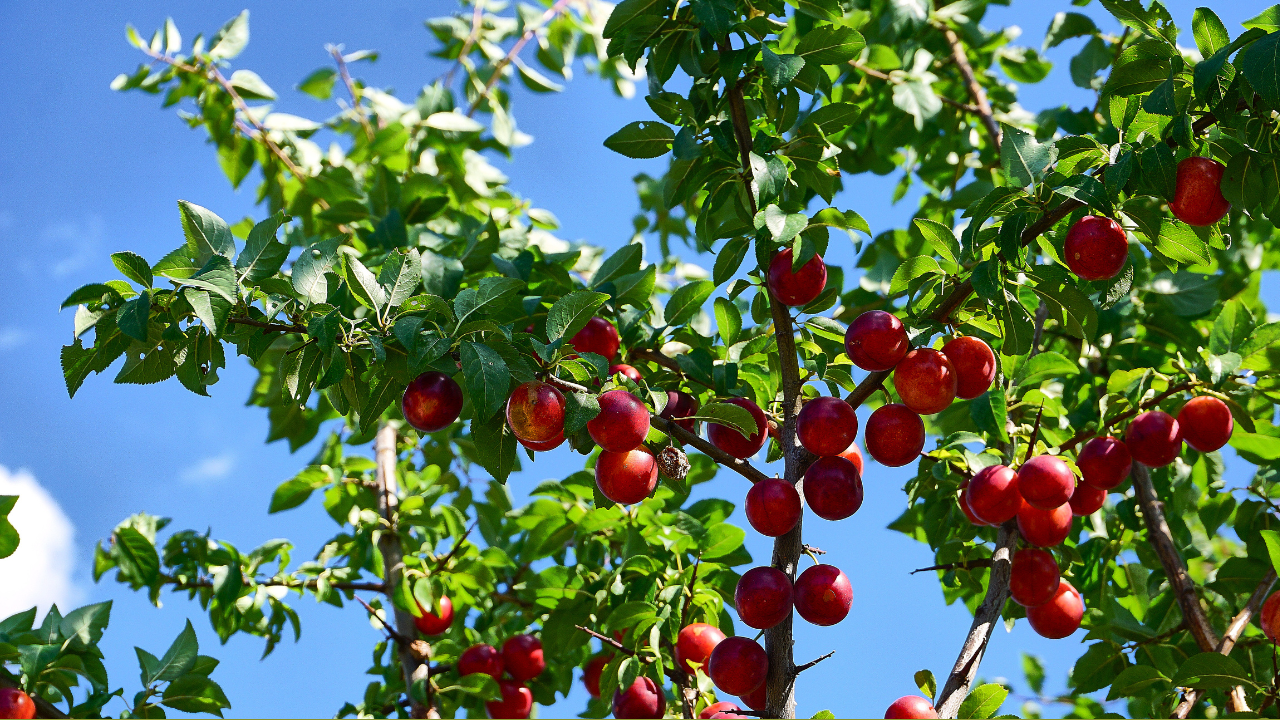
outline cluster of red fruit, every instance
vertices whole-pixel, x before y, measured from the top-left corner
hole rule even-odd
[[[479,644],[468,648],[458,657],[457,670],[460,677],[480,672],[497,680],[502,695],[501,699],[485,702],[489,717],[522,719],[528,717],[533,705],[533,695],[524,683],[540,675],[546,668],[541,642],[532,635],[523,634],[511,637],[504,643],[501,651],[489,644]],[[504,671],[510,677],[504,677]]]
[[[17,688],[4,687],[0,689],[0,719],[29,720],[35,717],[36,707],[31,697],[23,691]]]
[[[1107,217],[1089,215],[1080,219],[1069,229],[1064,245],[1064,260],[1073,273],[1084,280],[1105,280],[1116,276],[1123,268],[1128,256],[1128,244],[1125,232],[1115,220]],[[1221,182],[1225,167],[1211,158],[1191,157],[1179,162],[1176,175],[1175,196],[1170,208],[1175,217],[1192,226],[1212,225],[1222,219],[1231,208],[1221,191]]]

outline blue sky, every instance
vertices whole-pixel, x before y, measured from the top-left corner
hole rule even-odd
[[[91,376],[73,402],[67,399],[58,364],[58,348],[71,339],[71,312],[57,313],[58,302],[80,284],[116,276],[107,255],[126,248],[154,261],[182,242],[175,202],[181,197],[206,206],[232,221],[255,214],[251,180],[240,193],[230,190],[209,147],[153,97],[109,91],[110,79],[137,66],[139,55],[123,38],[126,21],[148,33],[172,15],[188,41],[198,32],[210,33],[247,3],[174,1],[160,2],[0,4],[0,43],[7,49],[0,143],[0,244],[10,271],[0,274],[0,451],[0,467],[30,472],[74,526],[73,565],[68,589],[47,569],[29,579],[34,588],[82,602],[116,599],[104,647],[112,680],[130,696],[138,689],[133,644],[160,653],[191,616],[205,652],[224,660],[216,675],[234,705],[228,716],[323,717],[362,694],[375,632],[356,605],[341,611],[302,599],[303,641],[285,643],[261,663],[261,641],[239,636],[222,648],[196,605],[167,594],[160,610],[109,581],[95,586],[90,576],[92,548],[121,518],[141,510],[174,518],[174,528],[207,528],[244,549],[276,537],[292,538],[300,561],[335,531],[315,506],[267,517],[269,494],[308,460],[310,448],[291,456],[284,444],[265,445],[265,413],[243,406],[254,374],[234,357],[210,399],[196,397],[174,382],[149,387],[112,385],[108,376]],[[837,656],[802,675],[798,692],[801,717],[829,707],[846,716],[879,716],[895,697],[915,691],[911,673],[928,667],[941,677],[949,670],[971,618],[963,608],[945,606],[933,574],[909,575],[910,569],[932,564],[928,548],[884,528],[904,508],[907,470],[868,465],[865,501],[859,514],[839,524],[813,519],[806,540],[833,551],[826,559],[845,569],[855,589],[853,613],[831,630],[798,624],[797,655],[801,661],[835,649]],[[537,96],[518,89],[514,112],[521,128],[536,141],[499,164],[515,189],[560,217],[560,237],[616,248],[629,239],[636,204],[631,177],[640,172],[661,173],[662,161],[630,161],[602,148],[601,140],[630,120],[653,118],[642,99],[619,100],[601,83],[580,73],[563,94]],[[420,21],[456,10],[450,1],[343,3],[250,2],[252,41],[235,66],[253,68],[282,95],[279,110],[325,118],[332,108],[288,89],[327,60],[326,42],[379,50],[382,58],[358,70],[368,82],[410,98],[445,69],[427,54],[432,42]],[[1021,688],[1021,651],[1045,658],[1049,691],[1063,688],[1080,640],[1044,641],[1021,623],[1010,633],[997,630],[981,672],[986,678],[1007,677]],[[851,177],[834,205],[860,211],[876,232],[905,223],[915,198],[889,205],[895,177]],[[1048,81],[1022,90],[1022,103],[1033,111],[1063,102],[1092,106],[1093,96],[1070,85],[1067,63],[1081,39],[1049,52],[1056,65]],[[1011,8],[991,8],[985,25],[1019,25],[1026,45],[1038,47],[1053,13],[1069,3],[1015,0]],[[581,456],[551,452],[510,482],[518,497],[546,477],[562,477],[580,467]],[[1232,32],[1269,3],[1233,0],[1212,3]],[[707,491],[740,502],[746,481],[726,472]],[[572,717],[586,704],[580,683],[569,699],[541,714]],[[852,245],[833,242],[827,262],[853,266]],[[1187,46],[1193,2],[1167,2],[1185,31]],[[1228,457],[1228,485],[1244,485],[1248,465]],[[23,569],[12,559],[0,562],[0,586],[7,587]],[[52,546],[64,560],[68,532],[47,531]],[[1095,3],[1084,8],[1105,30],[1117,27]],[[767,539],[748,533],[755,557],[768,557]],[[39,493],[23,491],[35,508]]]

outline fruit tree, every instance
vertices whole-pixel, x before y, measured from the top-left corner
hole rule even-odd
[[[1280,562],[1280,329],[1259,297],[1263,274],[1280,266],[1280,5],[1232,29],[1207,7],[1175,20],[1158,0],[1099,0],[1124,30],[1113,36],[1063,2],[1038,51],[982,24],[989,0],[562,0],[514,5],[479,0],[427,25],[449,70],[413,97],[397,97],[358,79],[369,53],[330,48],[333,62],[300,81],[301,92],[338,103],[335,115],[315,120],[274,111],[272,82],[234,63],[248,40],[248,13],[188,42],[170,21],[148,40],[128,29],[144,61],[113,87],[158,94],[211,142],[232,185],[255,178],[262,217],[230,225],[196,198],[177,200],[184,243],[162,258],[112,254],[121,275],[74,291],[74,341],[61,351],[68,392],[117,364],[116,383],[177,382],[204,396],[228,362],[250,362],[260,375],[249,402],[267,409],[270,440],[317,447],[313,461],[275,491],[270,512],[325,512],[339,529],[302,563],[285,540],[246,550],[143,513],[124,520],[96,550],[94,572],[158,599],[174,592],[197,604],[222,639],[248,632],[272,647],[299,628],[290,598],[306,596],[376,618],[383,630],[366,692],[338,710],[340,717],[523,716],[565,694],[580,674],[591,694],[588,717],[793,717],[807,670],[837,648],[796,648],[794,623],[840,624],[856,602],[846,572],[819,557],[824,520],[853,522],[879,466],[915,466],[895,529],[933,548],[942,595],[971,609],[974,622],[946,678],[917,673],[921,694],[894,701],[884,717],[991,717],[1008,690],[975,682],[993,627],[1023,621],[1045,638],[1084,638],[1064,699],[1078,716],[1098,716],[1104,694],[1136,717],[1277,713],[1280,600],[1270,594]],[[552,93],[576,66],[630,96],[639,89],[654,118],[622,126],[604,144],[627,158],[669,158],[663,177],[639,176],[635,241],[612,252],[555,239],[556,218],[510,190],[490,161],[526,143],[511,105],[513,83]],[[110,607],[90,606],[36,623],[35,611],[0,622],[3,713],[96,715],[114,695],[96,650]],[[230,707],[186,632],[162,658],[138,650],[144,688],[127,703],[132,717]],[[914,187],[920,199],[910,225],[873,235],[857,209],[832,205],[848,175],[898,173],[895,201]],[[1073,82],[1097,95],[1092,107],[1024,111],[1014,83],[1039,83],[1051,68],[1041,51],[1071,40],[1083,47],[1070,63]],[[583,470],[536,487],[531,503],[515,508],[504,483],[512,472],[562,444],[581,454]],[[824,263],[830,244],[851,241],[859,250],[856,271]],[[774,537],[772,558],[752,559],[742,546],[746,531]],[[1225,462],[1257,466],[1246,487],[1223,482]],[[692,486],[714,480],[717,499],[689,500]],[[750,531],[725,522],[742,502]]]

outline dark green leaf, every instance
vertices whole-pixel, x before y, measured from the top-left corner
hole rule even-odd
[[[659,157],[666,154],[674,138],[674,133],[669,127],[659,122],[647,121],[637,121],[628,124],[605,140],[604,146],[627,157],[638,159]]]
[[[1036,177],[1050,165],[1057,156],[1052,142],[1039,143],[1032,134],[1002,123],[1001,164],[1005,172],[1016,185],[1025,187],[1035,181]]]
[[[1280,107],[1280,30],[1273,32],[1254,42],[1241,53],[1237,60],[1237,64],[1252,87],[1271,107]]]
[[[1256,686],[1245,670],[1234,659],[1215,652],[1202,652],[1186,659],[1180,666],[1171,681],[1174,686],[1180,687],[1207,688],[1228,687],[1236,685]]]
[[[190,253],[198,265],[204,265],[212,256],[217,255],[230,259],[235,256],[235,243],[227,224],[218,216],[207,209],[189,202],[179,200],[179,205],[182,224]]]
[[[111,254],[112,262],[125,277],[146,288],[152,287],[153,277],[150,265],[141,257],[131,252],[125,251]]]
[[[845,63],[857,57],[866,45],[862,36],[856,31],[850,28],[832,25],[824,26],[814,28],[803,34],[795,49],[795,55],[807,63],[826,65]]]
[[[548,309],[546,328],[548,340],[553,341],[563,338],[570,338],[585,326],[595,313],[610,298],[606,294],[587,291],[576,291],[563,296]]]
[[[480,343],[465,341],[461,344],[460,353],[462,368],[468,392],[477,416],[483,420],[490,418],[502,407],[506,400],[511,374],[502,356],[487,346]]]
[[[139,296],[128,301],[122,306],[117,316],[117,324],[122,333],[144,343],[147,340],[150,308],[150,291],[144,290]]]
[[[667,302],[664,312],[664,316],[668,326],[676,326],[685,324],[697,316],[706,300],[715,289],[715,284],[705,280],[697,280],[685,284],[675,290]]]
[[[269,218],[254,225],[248,236],[245,248],[236,260],[235,266],[244,282],[254,284],[277,273],[282,266],[289,252],[289,247],[276,239],[276,233],[285,220],[284,212],[279,212]]]
[[[999,709],[1008,695],[1008,689],[1000,685],[994,684],[985,684],[977,687],[966,697],[957,712],[957,718],[972,718],[982,720],[992,717]]]

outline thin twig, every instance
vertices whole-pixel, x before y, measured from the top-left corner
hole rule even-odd
[[[528,42],[533,38],[537,31],[546,25],[556,16],[565,10],[570,0],[557,0],[541,17],[538,22],[528,26],[521,37],[507,54],[494,67],[492,74],[480,94],[468,109],[467,116],[471,118],[482,100],[487,99],[492,88],[496,83],[502,72],[514,59]]]
[[[676,373],[687,380],[714,390],[715,386],[700,379],[689,376],[685,373],[676,360],[653,350],[643,349],[632,349],[629,354],[631,359],[652,362]]]
[[[286,333],[294,333],[307,334],[307,328],[298,324],[288,325],[260,321],[245,317],[228,317],[228,323],[244,325],[265,329],[271,331]]]
[[[997,151],[1000,149],[1002,141],[1001,131],[999,125],[994,118],[993,111],[985,92],[979,83],[970,64],[964,47],[955,33],[949,26],[940,23],[939,26],[951,48],[953,57],[979,115],[991,138]]]
[[[879,71],[862,64],[855,60],[851,60],[847,63],[858,71],[875,78],[897,85],[906,84],[905,79]],[[976,106],[956,101],[938,93],[937,98],[946,104],[966,112],[974,114],[981,114],[981,110]]]
[[[833,656],[836,651],[831,651],[813,660],[798,666],[795,669],[795,674],[797,675],[802,672]]]
[[[1040,431],[1044,405],[1042,400],[1034,423],[1032,432],[1029,438],[1028,446],[1023,461],[1025,463],[1031,459],[1033,455],[1037,439]]]
[[[355,598],[366,610],[369,615],[378,620],[384,629],[394,641],[402,645],[407,645],[413,641],[400,633],[382,618],[374,608],[361,597],[355,595]]]
[[[1058,447],[1061,452],[1065,452],[1088,439],[1102,435],[1113,426],[1125,420],[1135,416],[1141,411],[1155,406],[1172,395],[1188,390],[1196,386],[1199,382],[1186,382],[1172,387],[1148,400],[1140,404],[1135,408],[1119,414],[1106,421],[1096,429],[1092,431],[1080,432]]]
[[[931,566],[914,570],[910,574],[915,574],[926,571],[953,570],[959,569],[966,570],[992,567],[993,563],[993,558],[980,558],[978,559]]]
[[[484,0],[475,0],[472,18],[471,30],[460,51],[457,60],[449,69],[443,77],[442,84],[446,87],[450,85],[455,71],[461,65],[478,38],[482,24]]]
[[[436,562],[435,572],[439,572],[447,570],[447,565],[460,549],[468,537],[477,526],[479,519],[477,517],[470,525],[448,553]]]
[[[349,72],[348,66],[342,53],[342,48],[334,45],[329,45],[325,47],[330,52],[338,66],[341,77],[352,99],[352,110],[361,124],[370,143],[374,142],[375,132],[363,110],[362,103],[362,96],[355,84]]]

